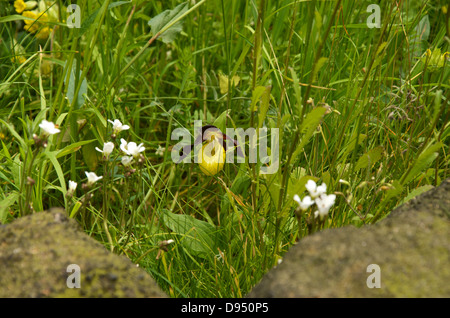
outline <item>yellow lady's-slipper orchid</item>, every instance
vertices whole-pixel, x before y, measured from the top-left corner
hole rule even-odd
[[[202,146],[202,151],[198,153],[198,160],[201,171],[207,175],[212,176],[216,174],[222,170],[224,165],[225,159],[225,150],[222,145],[214,140],[208,143],[207,143]]]

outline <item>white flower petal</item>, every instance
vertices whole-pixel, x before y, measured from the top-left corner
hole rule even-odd
[[[69,180],[69,184],[68,189],[69,192],[74,192],[77,186],[77,183],[71,180]]]
[[[309,191],[311,195],[316,192],[316,188],[317,188],[316,182],[310,179],[311,180],[308,180],[305,186],[308,191]]]
[[[127,156],[123,156],[121,160],[121,161],[124,166],[129,166],[131,163],[133,159],[132,157]]]
[[[54,124],[45,120],[43,120],[39,126],[44,132],[44,134],[48,135],[52,135],[60,132],[60,130],[56,128]]]
[[[94,183],[103,178],[102,176],[98,176],[93,172],[85,172],[86,176],[87,176],[88,180],[87,184],[90,185],[94,184]]]
[[[299,204],[301,204],[301,200],[299,196],[296,194],[295,194],[293,198],[293,200],[297,202]]]
[[[123,130],[128,130],[130,127],[128,125],[124,125],[119,121],[121,120],[116,119],[113,121],[109,120],[107,121],[113,124],[113,132],[116,134],[122,131]]]
[[[322,185],[318,186],[316,190],[318,195],[320,195],[326,193],[326,191],[327,187],[325,183],[322,183]]]

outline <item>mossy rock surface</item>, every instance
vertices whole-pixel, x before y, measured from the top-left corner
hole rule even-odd
[[[0,297],[134,297],[167,297],[148,273],[131,262],[128,258],[111,253],[102,245],[83,232],[75,221],[67,217],[65,211],[61,209],[53,209],[49,212],[45,211],[17,219],[10,224],[0,226]],[[74,271],[67,271],[69,264],[78,264],[80,271],[80,288],[68,288],[67,281],[69,277]]]
[[[450,297],[450,179],[445,181],[439,186],[409,201],[391,212],[389,216],[375,224],[357,228],[350,226],[342,228],[324,230],[301,240],[286,253],[281,264],[269,271],[246,297],[376,297]],[[372,283],[376,282],[373,269],[367,267],[373,263],[379,266],[379,276],[380,288],[369,288],[367,282]]]

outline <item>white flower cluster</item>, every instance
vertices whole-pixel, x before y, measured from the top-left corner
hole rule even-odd
[[[308,191],[310,195],[305,196],[302,201],[296,193],[293,199],[299,204],[299,208],[304,211],[314,204],[316,203],[317,209],[314,213],[314,217],[320,217],[321,220],[328,215],[329,210],[335,204],[336,195],[334,194],[327,195],[326,192],[327,188],[325,183],[323,183],[319,186],[312,180],[308,180],[305,186]]]

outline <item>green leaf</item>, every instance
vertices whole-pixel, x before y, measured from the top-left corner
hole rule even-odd
[[[379,160],[381,159],[384,151],[383,147],[379,146],[374,148],[370,150],[359,158],[358,162],[356,163],[355,170],[358,170],[364,168],[370,167]]]
[[[12,21],[23,20],[29,20],[33,21],[36,20],[22,15],[9,15],[11,16],[1,17],[0,18],[0,23],[3,23]]]
[[[166,210],[163,214],[162,219],[165,225],[169,228],[176,234],[181,236],[180,241],[183,245],[192,255],[201,256],[205,256],[216,252],[217,241],[219,243],[219,233],[216,227],[204,221],[199,220],[190,215],[176,214],[170,212]]]
[[[0,221],[3,225],[7,222],[8,218],[8,211],[10,206],[14,204],[17,200],[19,196],[19,192],[12,192],[7,195],[4,199],[0,201]]]
[[[225,122],[226,124],[226,118],[228,114],[229,114],[231,110],[225,110],[225,111],[221,113],[222,114],[218,116],[213,123],[213,125],[220,129],[221,132],[224,133],[226,132],[226,127]]]
[[[76,79],[75,75],[76,69],[76,60],[74,60],[72,64],[72,69],[71,71],[69,80],[67,93],[67,97],[71,103],[73,102],[76,86],[76,82],[75,84]],[[87,93],[87,83],[86,78],[84,78],[81,85],[78,93],[77,104],[75,105],[75,109],[78,109],[84,104],[85,100],[83,95]],[[79,77],[82,73],[80,69]]]
[[[53,152],[46,151],[45,154],[52,164],[55,170],[59,180],[63,194],[64,196],[66,193],[66,189],[67,189],[64,177],[64,174],[60,165],[57,159],[56,160],[56,155],[57,151],[53,151]]]
[[[399,205],[403,204],[409,201],[415,197],[421,194],[434,188],[434,186],[430,185],[424,185],[413,190],[397,205]]]
[[[187,11],[189,6],[187,1],[170,10],[166,10],[154,17],[148,21],[148,25],[151,27],[151,31],[154,37],[158,33],[167,25],[168,25]],[[158,37],[165,43],[173,42],[175,38],[182,30],[182,21],[180,20],[173,25]]]
[[[313,70],[312,79],[313,77],[312,82],[316,82],[317,81],[318,73],[320,70],[325,64],[328,60],[329,59],[325,57],[321,57],[314,66]]]
[[[82,150],[83,158],[86,164],[90,171],[95,171],[98,165],[98,161],[97,152],[95,149],[95,147],[94,143],[90,143],[83,146],[82,145]]]
[[[88,16],[87,18],[83,19],[79,32],[79,36],[81,37],[91,26],[95,20],[100,10],[101,9],[96,9],[93,13]]]
[[[416,26],[412,31],[410,37],[410,46],[412,49],[413,57],[420,57],[427,46],[427,42],[430,32],[430,24],[429,20],[428,15],[425,15]]]
[[[119,6],[125,4],[129,4],[133,2],[131,0],[129,1],[119,1],[111,3],[108,7],[108,9],[111,9]]]
[[[23,148],[21,149],[26,149],[27,147],[27,145],[24,139],[15,131],[14,126],[1,119],[0,118],[0,122],[4,124],[5,126],[9,131],[15,138],[20,144],[20,146]]]
[[[62,157],[79,150],[81,147],[82,146],[90,143],[94,141],[96,141],[96,139],[91,139],[93,140],[78,141],[80,142],[73,143],[60,150],[56,151],[56,158],[58,158]]]
[[[393,197],[395,197],[401,194],[403,190],[403,186],[402,185],[398,180],[394,180],[391,185],[392,185],[391,189],[390,189],[386,192],[386,196],[385,200],[386,202],[390,200]]]
[[[257,107],[256,105],[260,99],[264,92],[266,88],[263,86],[257,86],[252,92],[252,98],[250,108],[251,111],[257,111]]]
[[[412,168],[408,169],[402,176],[400,180],[402,185],[404,185],[408,183],[415,178],[418,174],[431,165],[431,164],[435,159],[438,155],[438,150],[442,147],[442,143],[439,142],[429,147],[424,151],[420,155],[417,159],[413,164]]]

